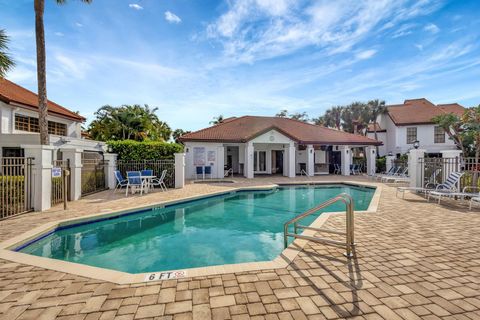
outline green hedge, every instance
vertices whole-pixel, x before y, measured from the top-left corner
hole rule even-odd
[[[173,158],[175,153],[183,152],[183,145],[174,143],[159,142],[147,141],[141,142],[130,140],[125,140],[121,141],[111,141],[107,142],[108,146],[112,148],[112,152],[118,154],[118,160],[133,160],[137,161],[142,160],[153,160],[169,158]]]
[[[376,161],[376,171],[377,173],[381,172],[385,172],[386,170],[386,158],[384,155],[383,157],[377,158]]]

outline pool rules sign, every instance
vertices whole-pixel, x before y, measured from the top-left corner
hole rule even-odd
[[[162,280],[177,279],[186,277],[187,273],[186,270],[178,270],[176,271],[165,272],[151,273],[146,275],[144,280],[145,282]]]

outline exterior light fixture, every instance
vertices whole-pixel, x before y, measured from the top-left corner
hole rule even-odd
[[[113,151],[112,147],[109,145],[107,151],[109,152],[107,153],[112,153]]]
[[[415,149],[418,149],[420,145],[420,143],[417,139],[416,141],[414,141],[413,145]]]
[[[391,150],[389,153],[388,151],[388,156],[393,156],[393,154]]]

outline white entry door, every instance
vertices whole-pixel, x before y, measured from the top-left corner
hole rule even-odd
[[[254,151],[254,172],[257,173],[266,173],[266,151]]]

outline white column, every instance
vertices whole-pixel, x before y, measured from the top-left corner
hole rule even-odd
[[[29,190],[33,193],[33,207],[35,211],[43,211],[49,209],[51,206],[51,191],[52,179],[51,175],[53,164],[52,166],[53,152],[54,148],[52,146],[32,145],[20,145],[24,150],[26,158],[33,157],[33,168],[32,172],[33,178],[33,190]]]
[[[296,149],[294,144],[293,142],[289,144],[287,156],[288,158],[288,177],[290,178],[294,178],[296,175],[296,159],[295,157],[296,153]]]
[[[288,156],[289,156],[289,144],[283,146],[283,175],[284,177],[288,177],[289,175]]]
[[[370,146],[365,148],[366,163],[367,169],[367,175],[374,175],[376,172],[376,149],[374,146]]]
[[[185,153],[176,153],[174,154],[175,160],[175,188],[183,188],[185,184]]]
[[[83,150],[81,149],[72,148],[70,149],[63,148],[59,150],[63,153],[62,154],[64,160],[69,160],[70,168],[70,196],[69,200],[72,201],[78,200],[81,198],[82,184],[81,180],[82,170],[83,165],[82,164],[82,154]]]
[[[217,148],[217,160],[216,158],[217,164],[217,178],[224,178],[224,173],[225,155],[225,148],[222,146],[218,147]]]
[[[387,155],[386,158],[386,171],[389,172],[393,165],[393,163],[396,158],[396,156],[392,155],[391,156]]]
[[[104,160],[109,162],[108,163],[106,169],[106,183],[108,188],[111,189],[115,189],[117,182],[115,177],[114,172],[117,168],[116,162],[117,160],[118,154],[110,153],[105,153],[104,156]]]
[[[307,156],[307,175],[310,176],[314,176],[314,149],[313,145],[307,145],[307,150],[306,148]]]
[[[423,187],[422,178],[422,166],[419,162],[419,159],[424,157],[426,150],[422,149],[412,149],[409,151],[408,158],[408,171],[410,178],[410,187]]]
[[[248,142],[245,146],[245,162],[244,169],[245,173],[244,174],[246,178],[250,179],[254,178],[254,147],[252,142]]]
[[[350,146],[343,146],[340,148],[341,154],[341,174],[345,176],[349,176],[350,174],[350,170],[351,160],[352,158]]]

